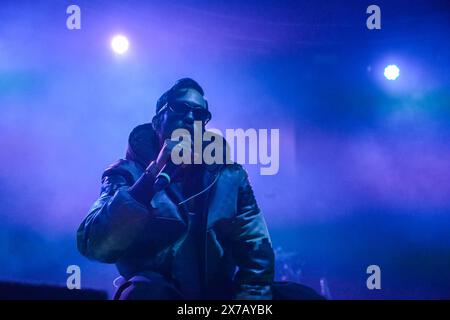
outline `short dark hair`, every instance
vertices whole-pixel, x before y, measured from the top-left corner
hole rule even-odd
[[[187,89],[189,88],[194,89],[200,93],[203,97],[204,93],[203,89],[197,82],[191,78],[184,78],[177,80],[173,87],[172,86],[171,91],[175,91],[181,89]]]
[[[178,80],[177,80],[174,85],[159,98],[156,105],[156,114],[159,114],[158,113],[163,106],[172,98],[174,93],[179,90],[184,89],[193,89],[197,91],[204,97],[204,91],[202,87],[196,81],[191,78],[182,78]],[[208,105],[206,101],[206,108],[208,108]]]
[[[164,93],[161,96],[157,101],[156,106],[156,113],[152,120],[153,129],[158,130],[160,123],[160,117],[159,113],[162,108],[171,100],[175,92],[179,90],[188,89],[193,89],[197,91],[201,94],[205,101],[206,105],[206,109],[208,109],[208,102],[204,96],[204,91],[202,87],[196,81],[191,78],[182,78],[177,80],[173,86],[168,90]]]

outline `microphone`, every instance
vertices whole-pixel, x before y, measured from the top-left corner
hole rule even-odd
[[[177,170],[179,169],[179,166],[175,165],[172,161],[169,161],[163,168],[157,176],[153,185],[154,191],[158,192],[166,188],[170,183]]]
[[[176,165],[169,159],[160,172],[157,176],[154,183],[153,187],[155,193],[160,191],[168,187],[171,182],[172,179],[176,174],[181,167],[181,165]],[[191,153],[192,155],[192,150],[194,150],[194,144],[191,140]],[[183,149],[181,152],[182,152],[183,155]]]

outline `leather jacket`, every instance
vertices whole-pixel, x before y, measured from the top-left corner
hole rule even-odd
[[[177,185],[173,183],[164,190],[155,194],[150,204],[145,205],[135,200],[129,193],[129,188],[140,178],[148,164],[157,157],[159,150],[152,124],[144,124],[134,128],[129,137],[126,158],[116,161],[103,172],[100,196],[92,206],[77,231],[77,242],[79,251],[88,258],[106,263],[115,263],[120,274],[127,279],[137,274],[142,274],[146,271],[157,272],[176,280],[181,266],[177,266],[177,251],[189,231],[188,211],[185,204],[180,204],[184,199]],[[203,246],[199,249],[201,253],[201,262],[204,272],[202,280],[208,299],[272,299],[271,287],[274,275],[274,253],[264,217],[256,202],[246,171],[240,164],[207,164],[203,178],[208,188],[205,198],[207,203],[203,214]]]

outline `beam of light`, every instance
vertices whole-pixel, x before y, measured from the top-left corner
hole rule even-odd
[[[384,70],[384,76],[385,76],[387,80],[395,80],[399,77],[400,73],[400,70],[397,65],[388,65]]]
[[[121,35],[117,35],[115,36],[114,36],[111,42],[111,46],[114,52],[121,55],[125,53],[128,50],[129,46],[129,42],[127,38],[125,36]]]

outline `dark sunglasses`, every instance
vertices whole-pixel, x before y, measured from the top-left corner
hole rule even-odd
[[[166,103],[160,110],[158,114],[162,113],[165,109],[167,109],[176,114],[181,115],[185,115],[191,111],[192,111],[194,118],[194,120],[198,120],[203,122],[205,125],[211,118],[211,114],[206,108],[200,107],[194,107],[184,102],[175,102],[173,103]]]

